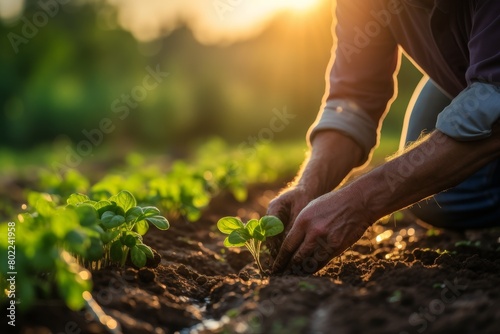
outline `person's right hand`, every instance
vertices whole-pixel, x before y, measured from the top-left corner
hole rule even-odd
[[[285,227],[285,232],[268,239],[267,246],[269,248],[272,258],[274,259],[278,253],[284,239],[293,225],[296,218],[302,210],[308,203],[314,199],[314,196],[310,195],[304,187],[300,185],[296,185],[287,189],[271,201],[268,207],[267,215],[272,215],[278,217],[283,223]]]
[[[268,239],[266,243],[274,260],[281,246],[284,239],[292,227],[298,215],[311,201],[324,194],[333,190],[346,176],[355,166],[359,166],[362,156],[362,151],[358,144],[349,137],[335,131],[321,131],[316,135],[312,141],[312,150],[310,155],[303,166],[303,170],[299,172],[295,183],[271,201],[268,207],[267,214],[276,216],[282,221],[285,226],[285,231],[277,236]]]

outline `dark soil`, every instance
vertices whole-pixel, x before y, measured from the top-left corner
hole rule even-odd
[[[423,333],[500,333],[500,230],[464,231],[426,230],[410,218],[391,218],[372,227],[358,243],[315,275],[306,277],[290,276],[260,278],[247,251],[238,249],[224,249],[222,243],[223,237],[215,230],[216,221],[223,216],[238,215],[244,219],[265,214],[266,206],[275,193],[262,186],[251,188],[249,202],[242,204],[237,202],[229,195],[221,195],[214,200],[198,223],[189,223],[181,220],[171,221],[171,229],[163,233],[152,228],[144,240],[161,254],[161,262],[157,267],[138,270],[131,268],[110,268],[93,273],[94,285],[93,297],[106,314],[117,320],[123,333],[248,333]],[[88,312],[70,312],[59,304],[44,303],[17,321],[23,333],[106,333],[105,328],[93,319]]]

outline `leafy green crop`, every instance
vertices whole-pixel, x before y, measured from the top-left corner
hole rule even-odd
[[[15,241],[10,241],[6,238],[0,239],[0,257],[6,259],[9,252],[15,252],[15,261],[4,261],[0,263],[0,289],[5,290],[7,272],[17,271],[16,296],[21,302],[20,309],[28,309],[36,299],[52,298],[57,297],[62,298],[71,309],[78,310],[82,308],[85,302],[81,294],[91,289],[91,273],[86,269],[96,269],[113,264],[124,265],[130,253],[130,260],[136,267],[143,267],[149,258],[153,258],[154,254],[151,248],[143,243],[142,237],[148,230],[151,224],[162,230],[169,229],[169,224],[156,207],[147,206],[143,207],[138,206],[133,195],[127,191],[123,191],[102,201],[92,201],[86,195],[74,193],[67,200],[67,205],[58,205],[59,197],[43,193],[32,192],[28,194],[26,210],[9,223],[0,224],[1,235],[15,235]]]
[[[217,222],[217,226],[220,231],[228,236],[224,239],[224,246],[229,247],[237,247],[246,246],[247,248],[253,256],[261,273],[265,273],[260,261],[261,244],[269,237],[277,235],[284,231],[284,225],[276,216],[264,216],[258,220],[256,219],[251,219],[245,225],[238,217],[226,217],[222,218]]]
[[[75,311],[82,308],[84,304],[82,293],[91,289],[92,285],[90,272],[81,267],[63,246],[67,236],[72,234],[72,231],[80,230],[79,218],[76,212],[57,205],[57,198],[47,194],[31,192],[28,196],[27,212],[20,214],[10,222],[0,224],[0,234],[6,236],[11,233],[16,238],[9,240],[5,237],[0,239],[0,254],[2,259],[7,259],[7,254],[15,254],[15,261],[1,261],[0,266],[0,289],[4,290],[6,282],[4,278],[9,277],[8,273],[12,271],[17,272],[15,297],[20,301],[20,310],[27,310],[38,299],[42,299],[58,297],[64,300],[67,306]],[[85,228],[81,228],[81,232],[87,232]],[[88,233],[93,233],[89,229]]]
[[[169,228],[169,223],[165,217],[161,216],[160,211],[155,207],[150,206],[142,207],[138,206],[135,197],[128,191],[122,191],[106,200],[92,201],[84,194],[72,194],[67,201],[69,208],[73,208],[79,214],[81,225],[98,233],[93,235],[85,235],[78,231],[72,231],[67,237],[68,247],[86,267],[96,268],[114,263],[124,265],[130,252],[130,259],[135,266],[144,267],[148,258],[153,258],[154,254],[151,248],[143,243],[143,236],[152,224],[160,230],[165,230]]]

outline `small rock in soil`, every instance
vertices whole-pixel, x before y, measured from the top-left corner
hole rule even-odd
[[[154,281],[156,276],[155,272],[152,270],[147,268],[143,268],[139,270],[138,275],[140,280],[145,283],[149,283]]]
[[[156,284],[152,284],[152,285],[147,287],[147,290],[158,295],[160,295],[164,293],[166,289],[166,287],[164,284],[158,283]]]
[[[176,273],[180,276],[186,277],[190,277],[191,276],[191,272],[190,271],[186,266],[181,264],[176,270]]]
[[[152,258],[147,258],[146,265],[146,267],[151,268],[156,268],[161,262],[161,256],[157,251],[153,250],[154,257]]]
[[[137,270],[136,270],[132,268],[128,268],[124,271],[123,275],[123,279],[127,281],[135,281],[137,277]]]
[[[196,279],[196,283],[199,285],[203,285],[206,284],[208,280],[206,276],[202,275],[201,275]]]

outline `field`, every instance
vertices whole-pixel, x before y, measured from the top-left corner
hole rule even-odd
[[[155,250],[155,257],[140,269],[128,260],[122,265],[113,262],[100,268],[90,265],[92,292],[83,309],[66,291],[81,291],[46,270],[33,271],[33,264],[18,262],[18,272],[30,273],[36,276],[30,283],[36,286],[29,309],[18,310],[15,331],[4,322],[2,333],[20,332],[27,333],[353,333],[497,333],[500,326],[500,259],[500,230],[460,231],[421,228],[409,214],[397,213],[379,222],[369,229],[360,241],[315,275],[302,277],[290,275],[261,277],[248,250],[223,247],[224,236],[216,229],[216,222],[223,216],[238,216],[245,220],[265,215],[268,203],[287,182],[300,162],[304,147],[258,147],[250,160],[239,157],[220,141],[215,140],[202,147],[193,161],[159,161],[151,165],[138,155],[130,156],[123,169],[108,173],[95,183],[75,172],[60,181],[49,172],[43,177],[22,177],[9,181],[8,188],[45,189],[50,202],[64,203],[72,192],[82,192],[101,198],[125,189],[132,192],[140,205],[157,205],[169,221],[169,229],[164,231],[151,227],[140,241]],[[2,215],[11,215],[24,201],[25,192],[12,192],[2,204]],[[17,255],[29,257],[27,242],[37,242],[23,234],[17,216]],[[35,217],[47,215],[43,205],[31,203],[38,193],[32,192],[24,211]],[[290,159],[273,159],[274,152],[288,151]],[[262,262],[268,266],[271,257],[264,252]],[[59,248],[68,248],[68,243],[54,244]],[[168,166],[168,172],[162,174],[161,166]],[[23,302],[29,299],[19,290]],[[44,252],[41,243],[37,252]],[[9,305],[2,299],[4,309]]]

